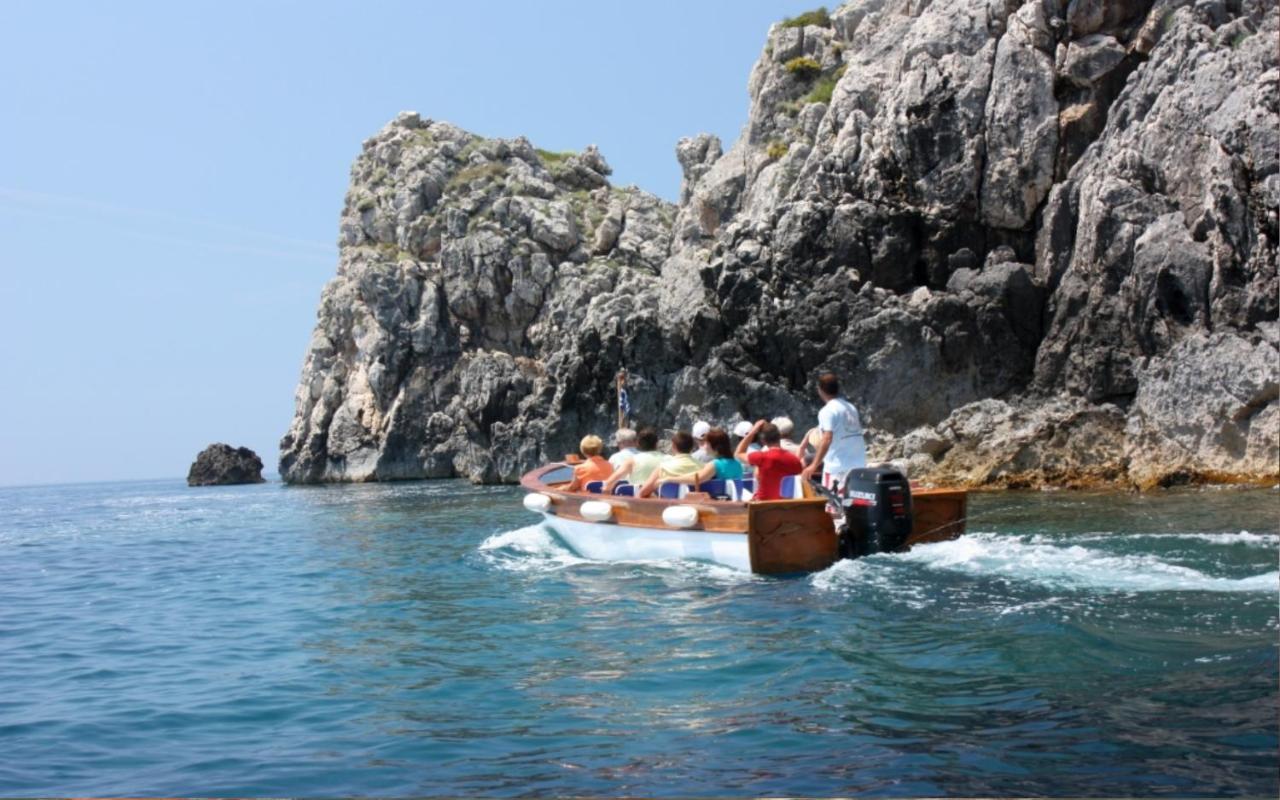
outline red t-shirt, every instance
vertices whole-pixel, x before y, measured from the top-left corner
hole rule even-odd
[[[770,447],[763,450],[748,453],[748,463],[756,468],[756,489],[753,499],[762,500],[774,500],[781,499],[780,486],[782,479],[786,476],[800,474],[803,469],[802,463],[795,455],[777,447]]]

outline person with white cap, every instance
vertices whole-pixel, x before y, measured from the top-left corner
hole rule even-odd
[[[743,420],[736,424],[733,430],[734,435],[740,439],[744,439],[752,433],[754,426],[750,422]],[[747,453],[754,452],[762,449],[760,445],[753,440],[748,446]],[[749,475],[754,473],[754,467],[744,461],[744,468]]]
[[[801,448],[792,438],[794,431],[794,422],[789,418],[782,415],[771,420],[772,424],[778,428],[781,437],[780,446],[785,450],[799,457]]]
[[[692,427],[691,433],[695,443],[695,447],[692,457],[701,464],[707,464],[715,457],[707,448],[706,438],[712,426],[707,422],[699,419]]]

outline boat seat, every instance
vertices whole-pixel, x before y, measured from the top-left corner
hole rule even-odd
[[[593,494],[599,494],[603,491],[604,481],[591,481],[585,484],[585,492]]]
[[[742,502],[751,500],[754,494],[755,483],[753,479],[737,479],[728,482],[729,494],[731,499]]]
[[[780,497],[788,499],[802,499],[804,496],[803,486],[800,478],[797,474],[783,477],[780,486]]]
[[[620,483],[614,487],[613,494],[615,496],[635,497],[636,488],[633,484],[627,483]]]
[[[685,496],[690,488],[686,484],[674,483],[659,483],[657,497],[664,499],[679,499]]]
[[[701,491],[705,492],[713,498],[718,500],[731,499],[729,485],[726,480],[718,479],[714,479],[702,483],[700,487]]]

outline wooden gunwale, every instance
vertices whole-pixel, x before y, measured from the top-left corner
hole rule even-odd
[[[568,465],[557,463],[540,468],[526,474],[521,481],[522,488],[532,492],[539,492],[551,497],[556,514],[573,519],[583,519],[578,510],[582,503],[594,500],[607,502],[615,509],[612,524],[629,527],[639,527],[671,530],[663,520],[661,515],[666,508],[677,505],[691,506],[699,510],[699,525],[693,529],[709,533],[746,535],[748,520],[747,503],[738,501],[647,498],[588,494],[584,492],[569,492],[564,488],[565,484],[547,484],[543,478],[547,473],[562,469]]]
[[[675,505],[693,506],[699,510],[699,525],[692,529],[702,532],[746,535],[749,524],[748,503],[739,501],[647,498],[567,492],[565,483],[548,484],[544,479],[547,474],[571,466],[563,463],[554,463],[533,470],[522,477],[520,486],[528,491],[543,493],[551,498],[556,514],[572,519],[584,520],[578,509],[584,501],[596,500],[608,502],[614,509],[614,519],[608,524],[670,530],[662,519],[662,510]],[[914,512],[913,529],[905,546],[956,538],[964,533],[967,511],[967,491],[960,489],[912,487],[911,494]],[[754,505],[771,502],[813,504],[824,502],[805,485],[806,500],[756,501]]]

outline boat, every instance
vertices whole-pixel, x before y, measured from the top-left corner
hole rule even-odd
[[[574,465],[563,461],[534,469],[521,478],[525,508],[544,517],[544,524],[581,557],[603,561],[696,559],[768,576],[820,572],[842,558],[853,558],[880,552],[901,552],[921,544],[957,538],[964,533],[968,497],[964,490],[914,487],[895,469],[874,468],[852,471],[840,496],[793,476],[782,483],[786,499],[765,501],[751,499],[751,482],[709,482],[697,488],[671,484],[662,485],[663,496],[639,498],[626,483],[605,495],[599,482],[570,493]]]

